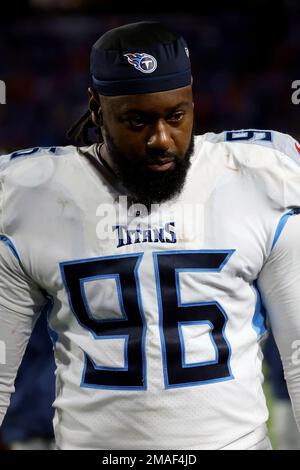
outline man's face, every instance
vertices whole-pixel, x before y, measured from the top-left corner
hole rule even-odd
[[[115,171],[134,202],[149,205],[162,202],[179,194],[183,186],[190,163],[190,157],[193,151],[193,112],[192,89],[188,87],[163,92],[113,97],[100,97],[102,109],[103,123],[102,131],[107,151]]]

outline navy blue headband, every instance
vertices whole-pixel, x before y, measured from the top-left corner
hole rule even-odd
[[[187,86],[191,84],[191,68],[188,49],[185,41],[181,36],[173,41],[168,43],[155,43],[145,47],[141,47],[106,49],[101,46],[98,41],[94,44],[91,54],[91,70],[93,85],[100,95],[113,96],[132,94],[150,93],[170,90]]]

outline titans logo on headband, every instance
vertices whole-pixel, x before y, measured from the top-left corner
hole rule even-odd
[[[157,67],[157,62],[155,58],[151,55],[144,53],[128,53],[123,55],[127,58],[129,64],[133,66],[136,69],[143,73],[151,73],[155,71]]]

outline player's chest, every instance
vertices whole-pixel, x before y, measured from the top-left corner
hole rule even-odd
[[[266,249],[266,226],[255,204],[250,204],[248,199],[240,200],[225,192],[220,191],[213,194],[205,201],[196,195],[192,201],[189,197],[181,199],[179,203],[166,206],[147,215],[142,213],[141,208],[131,208],[125,200],[102,204],[90,203],[80,209],[74,205],[70,204],[60,208],[64,215],[52,220],[50,225],[40,228],[41,234],[31,248],[29,262],[37,281],[48,290],[59,291],[75,278],[79,288],[81,279],[93,280],[118,278],[123,274],[132,276],[144,285],[156,283],[162,279],[173,279],[175,288],[181,278],[189,279],[190,288],[195,287],[195,282],[211,282],[211,275],[223,285],[232,280],[234,276],[250,281],[255,279],[262,266]],[[51,213],[56,214],[58,210],[53,209]]]

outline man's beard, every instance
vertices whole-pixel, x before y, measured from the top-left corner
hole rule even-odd
[[[151,164],[155,163],[155,158],[151,155],[145,158],[145,161],[132,162],[124,155],[116,145],[110,134],[106,132],[106,143],[108,151],[113,161],[114,169],[119,181],[126,191],[131,203],[138,204],[143,204],[149,211],[152,204],[158,204],[171,199],[179,195],[183,188],[189,167],[191,163],[191,159],[194,149],[194,132],[192,134],[188,148],[183,158],[179,158],[170,152],[163,155],[164,158],[174,158],[175,167],[171,170],[160,171],[154,171],[148,168],[146,164]]]

